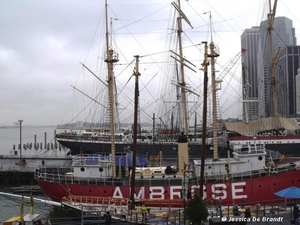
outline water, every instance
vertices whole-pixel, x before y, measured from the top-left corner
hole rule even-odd
[[[47,137],[47,143],[52,142],[53,144],[54,140],[54,135],[55,127],[28,127],[24,126],[26,127],[22,127],[22,145],[25,144],[30,143],[34,144],[34,137],[36,134],[37,142],[38,143],[43,143],[44,146],[45,141],[44,137],[46,131]],[[6,128],[0,128],[0,155],[9,155],[13,149],[13,145],[15,145],[17,150],[20,143],[20,129],[17,125],[16,127]],[[57,133],[59,132],[58,130]]]
[[[63,223],[68,224],[72,224],[79,223],[81,219],[80,218],[79,216],[76,216],[69,213],[64,212],[58,209],[51,206],[46,205],[43,203],[38,202],[34,201],[34,213],[40,215],[40,218],[45,219],[50,219],[53,225],[54,224]],[[2,222],[12,217],[20,214],[21,204],[21,199],[17,198],[10,197],[4,196],[0,196],[0,222]],[[24,214],[30,213],[29,212],[29,200],[25,199],[24,202]],[[34,198],[38,198],[45,199],[45,197],[40,195],[35,195]]]
[[[34,200],[34,214],[39,214],[40,216],[39,218],[43,220],[50,220],[52,225],[60,225],[64,224],[73,225],[77,225],[82,224],[82,218],[81,220],[80,213],[75,215],[75,214],[71,212],[66,212],[56,207],[56,208]],[[21,210],[21,198],[16,198],[4,196],[0,195],[0,224],[8,219],[12,217],[20,214]],[[29,214],[29,200],[25,198],[23,210],[24,214]],[[104,224],[103,217],[102,219],[93,221],[93,224]],[[113,224],[118,225],[127,225],[130,223],[114,221]],[[35,195],[32,197],[42,199],[46,199],[45,196],[39,195]],[[87,224],[86,222],[83,221],[83,224]]]
[[[9,155],[13,149],[13,144],[17,147],[20,141],[20,130],[18,126],[13,128],[0,128],[0,155]],[[44,133],[47,132],[47,142],[54,142],[54,133],[55,127],[22,127],[22,143],[34,143],[34,135],[38,136],[37,137],[37,142],[40,143],[42,142],[44,146]],[[21,200],[17,198],[2,196],[0,194],[0,222],[4,221],[8,219],[13,216],[20,214],[20,204]],[[42,203],[35,202],[35,208],[34,212],[41,215],[43,218],[47,218],[57,220],[63,220],[67,219],[71,222],[70,217],[75,217],[63,212],[51,206],[48,206]],[[25,199],[24,213],[29,213],[29,201]],[[9,187],[0,187],[0,192],[7,192]],[[40,198],[45,199],[45,196],[37,195],[36,198]],[[72,225],[72,222],[67,223]]]
[[[81,220],[80,215],[75,215],[72,213],[65,212],[58,208],[53,207],[37,201],[34,201],[35,206],[34,209],[34,213],[40,214],[41,218],[47,219],[51,220],[52,225],[59,224],[80,224]],[[13,151],[13,145],[17,147],[20,142],[20,131],[19,127],[15,127],[11,128],[0,128],[0,155],[11,155]],[[54,142],[54,133],[55,127],[22,127],[22,145],[29,143],[34,143],[34,136],[37,135],[37,143],[44,143],[44,137],[45,131],[47,134],[47,143]],[[0,195],[0,223],[12,217],[20,214],[21,199],[17,198]],[[29,200],[25,199],[24,210],[24,214],[29,213]],[[11,187],[6,187],[0,186],[0,192],[9,192]],[[34,198],[47,199],[47,197],[42,195],[34,195]],[[119,225],[123,225],[128,223],[118,223],[114,222],[113,224]],[[37,151],[32,149],[32,151],[37,152]],[[56,131],[59,133],[60,129]],[[25,151],[30,151],[28,150],[22,150]]]

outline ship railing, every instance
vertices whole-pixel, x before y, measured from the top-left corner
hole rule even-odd
[[[65,183],[91,184],[114,185],[130,185],[130,177],[125,177],[121,179],[109,177],[99,177],[95,178],[79,177],[74,177],[73,172],[68,171],[64,169],[64,173],[59,173],[63,168],[57,168],[57,171],[41,170],[42,171],[36,170],[34,175],[36,179],[39,179],[47,181]],[[270,167],[266,167],[261,170],[255,170],[244,172],[230,173],[210,174],[206,174],[204,178],[206,182],[214,182],[218,181],[225,182],[231,180],[240,180],[252,178],[262,177],[289,171],[299,169],[299,165],[292,163]],[[172,185],[181,185],[181,177],[175,174],[173,175],[169,175],[149,177],[139,177],[136,179],[136,183],[140,183],[144,185],[155,185],[158,181],[159,184]]]
[[[106,197],[92,196],[84,196],[70,195],[65,197],[61,200],[64,202],[68,202],[76,204],[77,203],[86,204],[105,205],[113,205],[111,204],[120,205],[126,205],[127,207],[129,199],[127,198]]]
[[[242,172],[230,173],[208,174],[206,174],[204,178],[206,183],[207,182],[216,181],[220,181],[225,182],[225,181],[241,179],[241,180],[245,179],[261,177],[276,174],[293,170],[299,169],[299,165],[298,165],[294,163],[286,163],[288,164],[284,164],[276,166],[265,167],[264,169],[258,170],[246,171]]]
[[[94,154],[80,154],[72,157],[72,165],[96,165],[103,162],[107,162],[107,163],[111,161],[111,157],[106,155]]]
[[[72,176],[72,174],[66,175],[65,175],[45,174],[41,177],[45,180],[53,182],[66,183],[72,183],[90,185],[88,184],[93,184],[98,185],[96,184],[107,185],[120,185],[121,187],[122,183],[119,180],[106,177],[100,178],[94,178],[76,177]]]
[[[59,174],[40,173],[35,175],[36,178],[46,181],[62,183],[69,183],[88,184],[97,184],[110,185],[114,184],[113,180],[110,181],[106,178],[92,178],[74,177],[72,172],[64,175],[60,174]]]
[[[77,177],[69,178],[71,177],[65,177],[60,179],[67,183],[87,184],[91,184],[95,185],[99,184],[104,185],[127,186],[129,186],[131,182],[131,178],[115,179],[106,177],[100,178],[88,178],[80,177],[82,178]],[[136,180],[136,184],[143,185],[151,185],[149,186],[157,185],[157,181],[160,185],[179,185],[183,184],[181,178],[171,177],[165,177],[164,179],[146,178],[140,178]]]
[[[265,152],[266,150],[263,144],[249,145],[251,144],[242,144],[244,145],[237,144],[232,146],[233,150],[233,151],[238,152],[244,154],[250,154],[254,152]]]
[[[41,172],[37,170],[36,170],[34,174],[35,179],[40,180],[42,180],[52,182],[66,183],[87,184],[91,184],[95,185],[99,184],[104,185],[113,185],[115,186],[130,185],[131,180],[130,177],[126,177],[121,179],[109,177],[88,178],[86,177],[74,177],[73,172],[66,172],[63,174],[54,173],[50,173],[46,171]],[[158,183],[161,185],[181,185],[182,181],[181,176],[171,175],[170,176],[166,176],[158,178],[147,177],[143,178],[139,177],[136,179],[136,183],[140,185],[157,185]]]
[[[247,150],[246,151],[244,150],[245,151],[238,150],[233,153],[233,154],[244,155],[251,155],[255,154],[266,155],[266,152],[263,150],[255,149],[257,150],[254,150],[250,152]]]
[[[125,206],[127,207],[130,203],[130,199],[128,198],[114,197],[109,197],[89,196],[70,195],[68,196],[63,197],[62,202],[67,203],[69,203],[75,205],[79,203],[79,204],[89,206],[105,205],[110,207]],[[173,207],[183,208],[183,203],[182,199],[148,199],[138,198],[140,199],[135,199],[135,204],[138,208],[139,210],[139,206],[146,205],[149,207],[155,207],[156,211],[163,207],[168,208],[175,208]]]
[[[266,150],[267,156],[269,159],[274,161],[276,160],[280,160],[284,157],[283,156],[279,151],[271,150]]]

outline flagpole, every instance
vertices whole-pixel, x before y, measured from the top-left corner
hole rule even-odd
[[[20,221],[22,225],[24,225],[24,196],[22,196],[20,210]]]
[[[31,191],[30,198],[30,215],[33,215],[34,213],[34,204],[32,192]]]

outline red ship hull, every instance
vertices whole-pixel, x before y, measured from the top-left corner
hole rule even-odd
[[[227,181],[216,181],[212,183],[205,183],[204,193],[204,197],[207,202],[211,204],[216,204],[221,201],[222,205],[244,204],[253,205],[257,203],[264,204],[272,204],[281,202],[284,200],[273,193],[291,186],[296,186],[300,187],[300,169],[295,169],[289,171],[257,177]],[[57,179],[49,180],[45,179],[41,174],[35,173],[35,178],[38,184],[45,195],[56,201],[61,201],[63,197],[71,195],[80,196],[94,196],[103,197],[126,198],[130,198],[130,185],[115,185],[117,186],[107,185],[74,183],[69,181],[65,182],[54,181]],[[142,186],[136,186],[135,189],[136,199],[166,200],[168,202],[173,199],[177,200],[182,198],[182,185],[168,185],[166,181],[164,185]],[[199,192],[199,185],[189,185],[189,191],[191,194]],[[52,176],[48,174],[47,177]]]

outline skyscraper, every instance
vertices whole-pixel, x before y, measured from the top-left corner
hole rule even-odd
[[[290,113],[283,109],[285,108],[283,106],[279,106],[290,100],[285,98],[284,102],[278,102],[278,106],[274,106],[273,101],[272,87],[271,82],[275,83],[275,85],[277,96],[288,96],[289,88],[287,87],[287,83],[279,85],[280,76],[290,76],[287,74],[282,74],[278,65],[275,70],[275,80],[276,81],[272,80],[271,71],[271,63],[277,65],[280,57],[281,49],[283,49],[287,46],[295,46],[296,44],[295,30],[291,20],[285,17],[276,17],[274,20],[272,34],[273,52],[274,58],[270,60],[270,43],[267,28],[268,30],[268,21],[264,21],[260,24],[261,29],[259,37],[258,60],[258,81],[259,99],[260,97],[259,106],[259,117],[265,117],[274,116],[274,108],[277,109],[279,114],[285,116],[286,116]]]
[[[278,60],[277,67],[276,76],[278,96],[278,103],[279,111],[284,115],[297,114],[297,108],[296,110],[297,105],[296,101],[297,97],[296,88],[296,81],[297,71],[300,66],[300,46],[285,46],[280,52],[280,56]]]
[[[245,121],[257,119],[258,115],[258,93],[257,82],[258,78],[257,67],[257,62],[258,40],[260,29],[259,25],[254,27],[247,29],[243,32],[241,36],[242,58],[242,71],[243,93],[243,113],[244,117],[243,120]]]
[[[272,34],[272,40],[274,56],[273,62],[277,65],[275,72],[276,77],[275,82],[272,79],[271,71],[270,44],[268,33],[268,21],[261,22],[260,27],[253,27],[244,31],[241,37],[241,43],[242,49],[248,49],[242,56],[243,70],[244,94],[243,99],[248,101],[253,100],[251,103],[244,103],[244,112],[248,112],[250,120],[262,117],[274,116],[274,108],[271,82],[275,83],[276,89],[279,97],[278,106],[278,111],[280,115],[286,116],[291,113],[296,112],[292,108],[287,106],[295,105],[295,100],[289,93],[294,91],[292,87],[295,86],[294,80],[290,78],[297,76],[293,71],[298,68],[292,70],[282,69],[289,67],[290,60],[294,60],[296,58],[288,56],[288,47],[296,46],[295,30],[291,20],[285,17],[276,17],[274,20]],[[286,61],[283,55],[286,55]],[[297,62],[292,64],[296,66]]]

